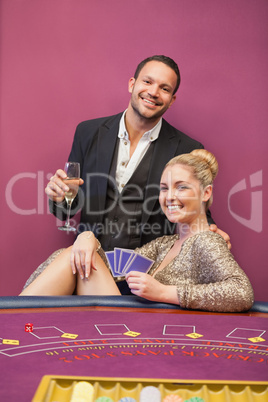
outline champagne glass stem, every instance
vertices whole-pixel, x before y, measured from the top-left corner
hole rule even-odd
[[[66,216],[66,220],[64,225],[57,228],[60,230],[67,231],[76,232],[76,228],[75,227],[70,225],[71,206],[73,200],[76,196],[78,192],[79,185],[80,169],[80,164],[76,162],[66,162],[64,170],[67,176],[66,177],[63,181],[68,187],[69,188],[67,192],[65,194],[65,199],[67,206]]]
[[[65,225],[65,226],[69,228],[70,226],[70,216],[72,201],[67,201],[67,219]]]

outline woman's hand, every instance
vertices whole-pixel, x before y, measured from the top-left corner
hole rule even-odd
[[[96,238],[92,232],[82,232],[77,238],[73,245],[71,253],[70,261],[72,269],[73,274],[79,273],[81,279],[88,278],[90,274],[91,269],[96,269],[96,248],[97,250]]]
[[[126,276],[126,280],[130,289],[132,293],[136,295],[144,298],[148,300],[166,303],[172,303],[179,304],[176,288],[176,286],[170,286],[161,284],[161,283],[148,274],[143,273],[136,271],[130,271]]]

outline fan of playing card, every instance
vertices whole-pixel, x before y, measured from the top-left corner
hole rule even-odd
[[[129,249],[115,248],[114,251],[105,252],[112,273],[114,277],[120,277],[125,276],[128,272],[133,271],[137,271],[147,273],[151,267],[154,261],[135,252]]]

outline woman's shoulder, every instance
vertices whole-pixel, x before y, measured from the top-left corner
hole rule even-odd
[[[224,258],[233,258],[228,247],[226,242],[221,235],[214,232],[207,230],[209,231],[201,232],[195,235],[188,239],[190,241],[187,246],[187,252],[194,256],[198,260],[201,265],[203,261],[206,265],[214,261]]]
[[[228,251],[228,247],[226,242],[222,236],[217,233],[216,233],[209,230],[207,231],[201,232],[195,235],[191,238],[192,240],[192,244],[196,246],[203,247],[214,248],[215,246],[222,247],[226,248]]]

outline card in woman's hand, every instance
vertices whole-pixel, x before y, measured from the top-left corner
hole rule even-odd
[[[125,276],[127,272],[133,271],[137,271],[147,273],[150,268],[154,262],[154,261],[135,252],[129,249],[125,249],[115,248],[114,251],[109,251],[105,253],[112,273],[114,277],[118,277]]]

